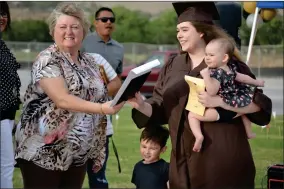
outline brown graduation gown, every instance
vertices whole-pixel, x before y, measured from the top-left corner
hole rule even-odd
[[[189,88],[184,79],[184,75],[188,75],[201,78],[200,71],[207,66],[203,61],[196,69],[191,70],[191,60],[187,54],[183,54],[170,59],[168,63],[162,69],[154,90],[153,97],[147,100],[152,105],[153,113],[150,118],[134,109],[132,111],[132,117],[138,128],[142,128],[147,126],[151,126],[151,123],[169,124],[172,147],[170,165],[170,189],[195,189],[203,188],[210,189],[249,188],[254,189],[255,167],[251,152],[250,146],[248,142],[243,124],[240,118],[235,119],[228,123],[224,123],[210,122],[202,124],[202,130],[205,138],[202,151],[199,153],[192,152],[193,143],[195,139],[189,127],[185,107],[188,98]],[[248,115],[249,119],[257,124],[264,125],[270,122],[272,105],[271,100],[267,97],[259,90],[257,90],[253,101],[263,109],[259,112]],[[238,63],[239,72],[255,77],[244,63],[234,60]]]

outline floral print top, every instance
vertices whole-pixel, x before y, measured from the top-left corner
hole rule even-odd
[[[88,101],[101,103],[107,101],[106,94],[107,90],[99,71],[99,67],[96,63],[96,56],[86,53],[79,54],[79,59],[80,65],[74,63],[69,54],[65,53],[59,51],[57,46],[54,44],[40,53],[33,65],[32,70],[32,81],[28,86],[24,98],[23,111],[16,132],[16,159],[21,158],[30,161],[43,168],[50,170],[67,170],[70,165],[75,166],[83,165],[87,159],[92,159],[97,169],[101,168],[105,159],[106,125],[106,116],[99,114],[91,114],[80,112],[74,112],[62,109],[56,107],[55,103],[44,93],[38,83],[41,79],[46,78],[62,77],[65,81],[66,87],[69,91],[69,93],[80,98]]]
[[[225,103],[226,103],[231,106],[236,107],[244,107],[248,105],[252,102],[252,98],[254,93],[255,87],[235,81],[237,68],[235,64],[230,62],[229,61],[228,66],[230,68],[231,72],[227,72],[221,68],[211,69],[210,76],[214,78],[220,82],[220,88],[217,94],[222,97]]]

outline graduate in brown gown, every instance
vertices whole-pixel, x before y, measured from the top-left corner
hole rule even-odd
[[[168,124],[169,126],[172,147],[170,163],[170,171],[169,180],[171,189],[194,189],[205,188],[209,189],[248,188],[254,189],[255,167],[250,147],[241,118],[237,118],[232,120],[224,120],[217,122],[207,122],[201,123],[202,130],[204,137],[203,147],[199,153],[192,150],[195,139],[189,127],[187,118],[188,112],[185,108],[187,101],[189,92],[189,88],[184,79],[185,75],[201,78],[200,71],[206,67],[204,60],[205,54],[204,50],[207,43],[211,40],[220,37],[228,37],[224,31],[213,24],[212,20],[218,19],[218,13],[213,2],[184,2],[180,3],[176,2],[173,5],[178,15],[177,34],[183,53],[172,58],[165,64],[161,71],[152,96],[151,98],[144,101],[139,92],[134,98],[128,101],[134,108],[132,111],[132,117],[138,128],[141,128],[158,124]],[[260,89],[256,89],[253,101],[259,106],[260,111],[252,114],[247,114],[247,117],[254,123],[261,125],[267,125],[270,121],[272,105],[270,98],[264,95]],[[211,97],[206,92],[202,92],[199,96],[200,102],[206,107],[223,107],[223,100],[218,96]],[[239,72],[255,78],[248,66],[236,57],[231,61],[235,61]]]

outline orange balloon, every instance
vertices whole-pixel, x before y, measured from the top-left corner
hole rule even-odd
[[[268,21],[272,20],[276,15],[277,13],[276,9],[261,9],[261,16],[263,20]]]
[[[243,8],[247,13],[251,13],[249,14],[255,13],[256,5],[258,3],[254,2],[243,2]]]

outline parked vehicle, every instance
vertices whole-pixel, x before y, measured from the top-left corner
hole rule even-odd
[[[157,59],[161,62],[160,66],[153,69],[152,70],[146,81],[142,87],[141,86],[140,92],[147,98],[152,96],[153,91],[154,87],[159,75],[161,69],[171,56],[177,55],[178,53],[178,51],[154,51],[146,60],[141,63],[137,65],[133,65],[124,67],[123,72],[121,75],[122,80],[123,82],[126,78],[131,69],[143,64],[154,60]]]

